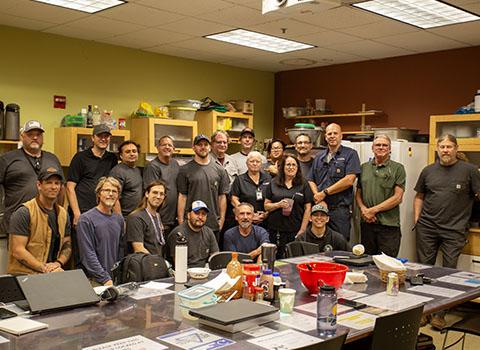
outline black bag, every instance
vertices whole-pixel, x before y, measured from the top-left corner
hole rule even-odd
[[[140,282],[153,280],[168,277],[169,275],[168,268],[164,258],[158,255],[139,253],[134,253],[128,255],[114,265],[112,269],[113,285],[117,285],[130,282]]]

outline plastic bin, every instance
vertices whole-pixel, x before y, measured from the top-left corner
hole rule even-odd
[[[193,108],[183,107],[179,107],[169,106],[169,116],[174,119],[178,119],[185,120],[193,121],[196,113],[197,109]]]
[[[215,290],[214,288],[208,287],[201,285],[197,285],[190,288],[177,292],[179,297],[182,305],[188,308],[198,308],[210,305],[216,303]]]

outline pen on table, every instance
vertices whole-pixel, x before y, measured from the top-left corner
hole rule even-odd
[[[225,302],[229,302],[237,292],[237,290],[235,290],[226,300]]]

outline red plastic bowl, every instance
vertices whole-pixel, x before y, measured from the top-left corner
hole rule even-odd
[[[337,289],[341,287],[344,281],[348,268],[346,265],[327,262],[308,262],[299,264],[297,266],[301,281],[311,294],[318,293],[319,290],[319,281],[323,281],[323,283],[328,285],[333,286]],[[311,270],[307,269],[307,264],[313,269]],[[320,286],[322,286],[321,282]]]

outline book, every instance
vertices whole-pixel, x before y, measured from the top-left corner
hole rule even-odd
[[[14,317],[0,321],[0,330],[16,335],[20,335],[47,328],[48,328],[48,324],[22,317]]]

